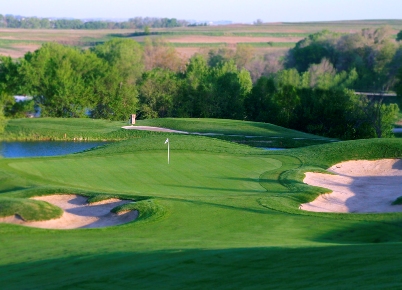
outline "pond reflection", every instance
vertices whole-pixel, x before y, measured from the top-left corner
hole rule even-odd
[[[93,142],[85,142],[63,141],[26,141],[22,142],[18,141],[12,142],[0,142],[0,155],[6,158],[26,157],[43,156],[55,156],[69,154],[79,152],[99,146],[104,145],[109,143],[97,141]]]

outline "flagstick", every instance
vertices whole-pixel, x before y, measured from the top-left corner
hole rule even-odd
[[[170,143],[168,140],[168,164],[170,164]]]

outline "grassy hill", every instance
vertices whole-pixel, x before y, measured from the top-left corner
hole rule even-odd
[[[120,226],[99,229],[45,230],[0,223],[0,283],[2,289],[97,289],[102,288],[125,289],[135,287],[142,289],[203,289],[207,288],[230,289],[324,289],[378,289],[402,287],[399,256],[402,252],[402,214],[325,214],[301,212],[297,206],[302,202],[313,199],[324,190],[305,185],[301,182],[305,171],[321,171],[333,164],[347,159],[372,159],[402,156],[402,139],[364,140],[331,143],[273,152],[206,136],[140,132],[120,129],[121,123],[86,120],[65,120],[43,119],[24,126],[20,123],[32,120],[12,120],[6,129],[8,136],[22,134],[59,138],[59,134],[107,137],[119,135],[122,140],[91,151],[59,157],[0,159],[0,216],[12,210],[21,215],[29,210],[29,219],[42,219],[39,215],[46,210],[48,216],[58,216],[53,207],[44,210],[39,206],[31,206],[27,197],[57,193],[77,193],[92,197],[108,195],[134,199],[142,215],[139,220]],[[157,125],[195,132],[213,132],[228,135],[239,134],[272,136],[271,134],[289,138],[310,137],[302,133],[261,124],[224,120],[181,120],[167,119],[140,122],[141,125]],[[168,135],[171,142],[171,164],[167,165],[165,140]]]

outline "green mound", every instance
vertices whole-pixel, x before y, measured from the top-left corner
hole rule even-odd
[[[297,131],[274,125],[265,123],[246,121],[219,119],[211,119],[207,118],[197,119],[182,118],[178,119],[172,118],[165,118],[161,119],[151,119],[138,121],[137,124],[143,126],[152,126],[168,128],[188,132],[211,133],[231,135],[260,136],[288,137],[297,138],[317,138],[318,136]]]
[[[368,160],[388,158],[398,158],[402,157],[402,140],[397,138],[392,138],[390,139],[371,139],[348,141],[312,146],[308,148],[295,149],[289,150],[288,154],[294,155],[301,159],[305,165],[317,166],[325,169],[337,163],[348,160]]]
[[[141,221],[141,222],[160,219],[161,218],[165,215],[167,214],[167,210],[157,202],[152,200],[145,200],[143,201],[135,202],[122,205],[112,209],[112,212],[117,213],[132,210],[136,210],[139,212],[139,216],[136,218],[135,222],[137,222]]]
[[[28,199],[16,198],[0,197],[0,216],[3,217],[12,216],[17,214],[26,221],[34,221],[47,220],[57,218],[62,215],[63,211],[59,208],[46,202]]]

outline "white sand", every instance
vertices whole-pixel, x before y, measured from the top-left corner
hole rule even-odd
[[[320,212],[357,213],[365,213],[398,212],[402,211],[402,205],[391,205],[397,198],[402,196],[402,159],[382,159],[384,160],[369,161],[365,160],[357,161],[349,161],[337,164],[327,170],[337,174],[335,175],[307,172],[304,182],[310,185],[326,188],[334,192],[327,194],[322,194],[312,202],[300,205],[302,210]]]
[[[131,202],[130,201],[115,199],[110,199],[96,203],[88,204],[86,197],[75,195],[50,195],[48,196],[35,197],[31,199],[45,201],[59,207],[64,211],[62,216],[60,218],[43,221],[25,221],[18,215],[0,218],[0,222],[11,223],[40,228],[55,229],[95,228],[117,225],[129,222],[137,218],[138,214],[138,211],[130,211],[117,214],[111,213],[110,210],[117,206]]]

